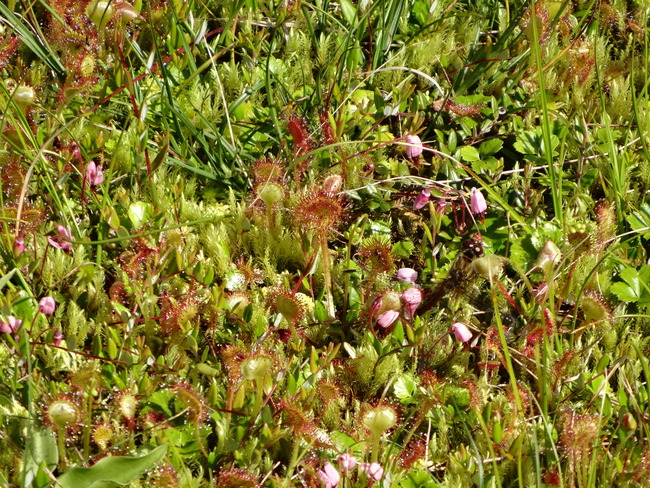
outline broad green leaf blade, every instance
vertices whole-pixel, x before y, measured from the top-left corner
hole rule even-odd
[[[495,138],[496,139],[490,139],[482,143],[481,144],[478,149],[481,158],[485,158],[491,156],[495,154],[502,149],[503,145],[503,141]]]
[[[476,161],[480,159],[480,155],[478,150],[472,146],[464,146],[460,148],[460,156],[463,161],[470,162]]]
[[[643,236],[645,237],[648,235],[650,226],[650,204],[646,203],[641,205],[638,211],[634,212],[626,218],[632,230],[637,231]]]
[[[638,301],[639,299],[638,295],[635,295],[633,291],[628,284],[620,282],[616,282],[610,286],[610,292],[615,294],[620,301],[633,303]]]
[[[126,485],[140,476],[163,459],[168,449],[166,444],[155,449],[148,454],[140,457],[122,456],[106,457],[90,468],[80,467],[72,468],[58,478],[57,483],[64,488],[106,488]]]
[[[46,467],[51,470],[55,467],[58,462],[58,451],[56,446],[56,442],[51,429],[46,429],[30,428],[29,434],[26,436],[25,449],[23,460],[24,464],[23,475],[23,481],[26,486],[30,485],[35,479],[39,478],[39,473],[43,473],[41,467]],[[44,484],[36,483],[37,486],[44,486]],[[8,486],[3,483],[2,486]]]
[[[153,220],[153,212],[151,204],[144,202],[139,201],[133,203],[129,206],[128,213],[129,218],[135,229],[138,229],[142,227]]]
[[[17,268],[14,268],[0,278],[0,289],[1,291],[8,282],[12,279],[14,274],[18,272]]]

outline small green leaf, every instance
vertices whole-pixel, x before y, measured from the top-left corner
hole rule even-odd
[[[593,182],[595,181],[599,174],[600,174],[598,169],[594,168],[592,168],[583,174],[582,178],[580,180],[580,184],[582,188],[586,188],[590,187]]]
[[[425,471],[413,471],[408,474],[406,478],[402,479],[399,485],[400,488],[436,488],[440,486],[433,480],[431,475]]]
[[[620,278],[624,280],[630,287],[633,291],[635,295],[639,296],[641,292],[641,285],[639,279],[639,274],[637,270],[633,268],[629,267],[622,270],[620,274]]]
[[[632,230],[640,232],[643,237],[647,236],[650,231],[650,204],[644,203],[638,210],[627,217],[627,220]]]
[[[400,257],[405,258],[409,258],[411,255],[415,246],[411,241],[400,241],[395,244],[392,248],[392,253]]]
[[[474,146],[464,146],[459,149],[461,159],[467,162],[477,161],[481,158],[479,152]]]
[[[142,227],[153,219],[153,214],[151,204],[143,202],[135,202],[129,206],[128,214],[129,218],[132,223],[134,228],[138,228]]]
[[[345,20],[347,25],[355,25],[356,9],[353,3],[349,0],[341,0],[340,3],[341,8],[341,12]]]
[[[627,302],[636,303],[639,299],[639,295],[628,283],[618,282],[610,285],[610,292],[614,293],[620,301]]]
[[[327,314],[326,309],[322,302],[320,301],[316,301],[314,305],[314,315],[317,321],[321,322],[325,322],[327,319]]]
[[[15,268],[14,268],[0,278],[0,289],[1,291],[8,282],[12,279],[13,275],[17,273],[19,269]]]
[[[478,151],[481,157],[484,158],[491,156],[500,151],[503,146],[503,141],[495,138],[496,139],[491,139],[484,142],[480,144]]]
[[[160,462],[167,452],[167,445],[162,445],[145,455],[140,457],[124,456],[116,456],[103,458],[90,468],[76,467],[70,469],[58,478],[57,483],[64,488],[110,488],[128,484]]]
[[[394,388],[395,395],[404,403],[409,403],[408,400],[411,400],[416,390],[417,385],[413,377],[406,375],[402,375],[395,381]]]
[[[51,429],[40,429],[34,428],[29,430],[29,434],[26,438],[24,457],[24,479],[26,486],[29,478],[36,477],[42,472],[41,467],[46,467],[51,470],[58,464],[58,451],[56,446],[56,442]]]

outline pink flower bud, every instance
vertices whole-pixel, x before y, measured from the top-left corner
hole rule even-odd
[[[487,205],[484,197],[480,190],[476,189],[477,188],[472,188],[470,198],[470,206],[472,213],[477,214],[483,214],[487,209]]]
[[[16,332],[19,328],[23,320],[18,319],[13,316],[7,316],[7,322],[0,322],[0,333],[9,334],[17,333]]]
[[[53,344],[58,347],[59,347],[63,340],[63,335],[61,331],[57,329],[54,334],[53,337]]]
[[[350,470],[354,469],[357,463],[356,459],[357,458],[347,453],[343,453],[339,458],[339,466],[341,470]]]
[[[422,293],[420,289],[412,287],[403,292],[401,296],[402,300],[405,304],[405,317],[410,320],[414,315],[416,310],[420,303],[422,299]]]
[[[57,225],[57,230],[58,234],[52,237],[48,237],[48,242],[54,247],[59,249],[66,250],[72,248],[72,235],[69,227],[61,225]]]
[[[24,239],[22,236],[16,238],[14,244],[14,252],[15,256],[17,256],[21,255],[24,251],[25,246],[24,243]]]
[[[399,312],[394,310],[389,310],[378,316],[377,321],[378,325],[383,328],[386,328],[393,324],[399,316]]]
[[[55,312],[56,304],[54,298],[47,296],[49,297],[44,297],[39,301],[38,310],[42,313],[46,315],[50,315]]]
[[[340,476],[338,472],[334,466],[328,462],[326,462],[322,470],[318,470],[316,474],[321,480],[324,484],[326,488],[336,488],[340,480]]]
[[[439,197],[435,206],[435,212],[443,216],[446,212],[448,204],[446,199],[441,197],[440,199]]]
[[[423,152],[423,147],[422,143],[420,139],[417,135],[408,135],[405,137],[406,147],[406,154],[408,158],[413,159],[417,159]]]
[[[429,189],[425,189],[421,191],[421,192],[416,198],[413,205],[413,209],[416,210],[422,209],[429,201],[431,196],[431,193]]]
[[[458,322],[451,325],[451,330],[458,341],[464,342],[468,342],[472,338],[472,334],[466,325],[462,323]]]
[[[380,464],[376,462],[369,464],[362,464],[361,467],[369,478],[371,482],[379,481],[383,478],[384,471]]]
[[[103,170],[101,166],[97,166],[92,160],[87,167],[86,174],[86,178],[92,186],[96,186],[102,183],[104,178],[103,174]]]
[[[397,277],[398,281],[405,283],[412,284],[417,280],[418,276],[418,272],[411,268],[400,268],[397,272]]]

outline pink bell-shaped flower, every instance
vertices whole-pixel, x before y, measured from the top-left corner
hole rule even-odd
[[[397,272],[396,276],[398,281],[405,283],[411,284],[415,283],[418,277],[418,272],[411,268],[400,268]]]
[[[451,330],[457,340],[461,342],[468,342],[472,338],[472,334],[466,325],[460,322],[456,322],[451,326]]]
[[[61,225],[57,225],[57,230],[58,234],[52,237],[48,237],[48,242],[54,247],[59,249],[66,250],[72,248],[72,235],[69,227]]]
[[[420,192],[420,193],[416,198],[413,205],[413,209],[415,210],[419,210],[423,208],[429,201],[431,196],[431,193],[429,189],[425,189]]]
[[[322,470],[318,470],[316,473],[321,480],[324,484],[326,488],[337,488],[338,484],[340,480],[340,476],[338,472],[334,466],[328,462],[326,462]]]
[[[38,307],[38,311],[46,315],[50,315],[55,312],[56,304],[54,298],[48,296],[42,298],[39,302]]]
[[[63,340],[63,336],[62,332],[58,329],[57,329],[54,334],[53,337],[53,342],[55,346],[59,347]]]
[[[9,334],[16,333],[22,323],[22,320],[18,319],[13,316],[7,316],[7,322],[0,322],[0,333]]]
[[[89,182],[91,186],[98,186],[103,182],[104,178],[103,171],[102,167],[97,165],[92,161],[87,166],[86,174],[86,178]]]
[[[434,209],[436,213],[440,215],[444,215],[446,212],[448,205],[446,198],[442,197],[439,197],[437,201]]]
[[[417,308],[422,300],[422,293],[420,289],[413,287],[406,290],[402,293],[401,298],[405,305],[405,317],[410,320],[414,315]]]
[[[20,236],[15,239],[14,244],[14,255],[17,256],[21,255],[23,253],[25,248],[24,237]]]
[[[399,312],[392,310],[388,310],[378,316],[377,321],[378,325],[383,328],[387,328],[395,322],[399,316]]]
[[[368,477],[371,482],[379,481],[383,478],[384,471],[381,465],[376,462],[369,464],[363,463],[361,467]]]
[[[354,469],[357,463],[356,459],[357,458],[347,453],[345,453],[340,456],[338,460],[340,469],[345,471],[346,470],[350,470]]]
[[[487,209],[487,204],[483,195],[480,190],[476,188],[472,188],[470,196],[470,208],[473,214],[480,215],[484,214]]]
[[[405,137],[406,147],[406,155],[411,159],[417,159],[423,152],[423,146],[419,136],[415,135],[408,135]]]

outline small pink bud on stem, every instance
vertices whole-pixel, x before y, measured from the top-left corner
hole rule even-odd
[[[38,309],[40,313],[47,315],[51,315],[55,311],[56,305],[54,298],[48,296],[42,298],[39,302]]]
[[[451,330],[457,340],[464,343],[468,342],[472,338],[472,334],[466,325],[460,322],[456,322],[451,326]]]
[[[419,136],[415,135],[408,135],[405,137],[406,147],[406,154],[408,158],[412,159],[416,159],[420,157],[423,152],[423,146]]]

